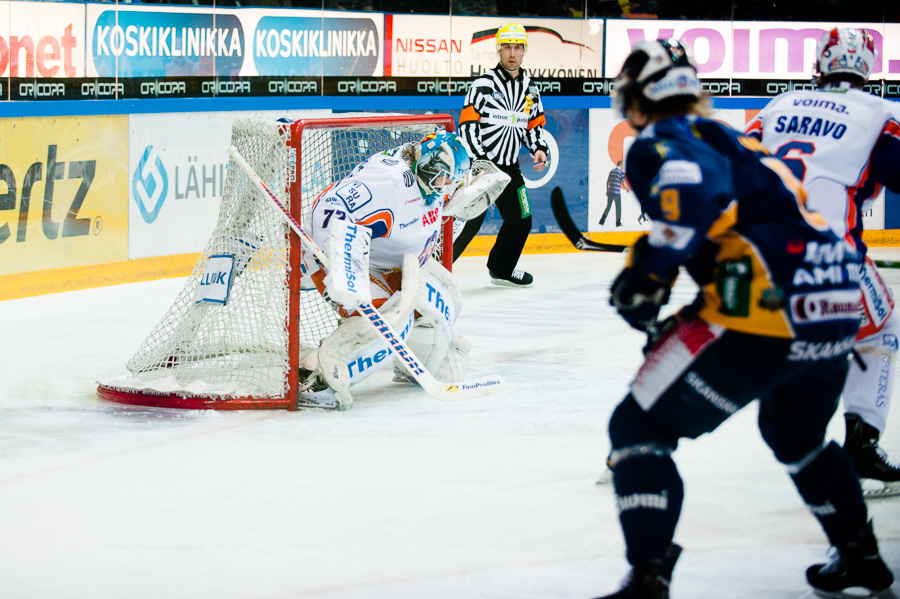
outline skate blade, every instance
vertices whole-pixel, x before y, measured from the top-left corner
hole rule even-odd
[[[601,474],[596,482],[597,485],[604,485],[612,483],[612,472],[609,468]]]
[[[305,396],[302,393],[297,399],[297,409],[337,410],[339,409],[339,403],[333,394],[315,393]]]
[[[827,599],[854,599],[869,598],[892,599],[896,599],[896,596],[888,589],[880,591],[874,591],[867,588],[859,587],[852,587],[839,591],[826,591],[813,588],[814,595],[818,597],[823,597]]]
[[[900,482],[887,482],[871,479],[861,479],[860,481],[863,491],[864,499],[882,499],[900,496]]]
[[[310,409],[321,410],[334,411],[339,409],[339,406],[336,404],[325,404],[308,402],[300,401],[298,399],[297,406],[298,409]]]

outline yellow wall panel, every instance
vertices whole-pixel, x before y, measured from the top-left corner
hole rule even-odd
[[[127,227],[128,116],[77,116],[1,119],[0,127],[0,275],[123,261],[127,259],[128,232]]]

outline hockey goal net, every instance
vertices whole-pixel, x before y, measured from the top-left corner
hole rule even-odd
[[[114,402],[138,405],[198,409],[297,409],[299,356],[334,331],[339,321],[335,311],[324,301],[304,273],[303,261],[311,259],[272,201],[262,196],[253,183],[233,161],[229,166],[216,227],[184,287],[167,312],[126,364],[99,379],[98,395]],[[360,162],[371,155],[413,141],[439,129],[455,130],[454,120],[448,115],[354,115],[287,121],[236,118],[232,126],[232,144],[303,227],[307,222],[312,201],[326,188],[344,177]],[[445,222],[437,256],[449,269],[452,261],[452,223]]]

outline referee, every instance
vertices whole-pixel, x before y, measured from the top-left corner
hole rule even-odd
[[[520,66],[528,47],[525,27],[514,22],[499,28],[495,36],[500,63],[474,82],[466,96],[460,119],[459,136],[473,159],[490,160],[512,179],[496,201],[503,222],[486,264],[493,284],[527,288],[533,281],[532,275],[516,267],[532,226],[531,208],[525,183],[518,164],[518,157],[523,143],[533,156],[535,171],[541,172],[548,164],[548,146],[543,139],[544,113],[538,88]],[[482,226],[486,212],[468,221],[454,242],[454,261],[460,256]]]

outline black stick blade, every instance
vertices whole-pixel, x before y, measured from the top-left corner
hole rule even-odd
[[[628,247],[623,245],[598,243],[590,240],[583,236],[573,221],[566,205],[564,196],[560,187],[555,187],[551,193],[551,207],[560,229],[576,249],[587,251],[624,252]]]

